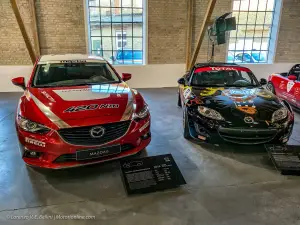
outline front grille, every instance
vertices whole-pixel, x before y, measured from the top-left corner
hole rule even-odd
[[[69,162],[76,161],[76,153],[72,154],[65,154],[58,157],[54,162],[57,163]],[[131,144],[125,144],[121,145],[121,152],[125,152],[130,150],[134,148],[135,147]],[[115,156],[105,156],[107,157],[103,157],[95,159],[90,159],[86,161],[95,161],[100,159],[103,160],[108,159],[113,157]],[[82,160],[79,162],[83,162],[86,160]]]
[[[218,131],[221,137],[226,141],[239,144],[261,144],[270,142],[276,135],[278,130],[274,129],[268,129],[242,128],[229,128],[219,127]]]
[[[131,121],[125,121],[123,122],[111,123],[107,124],[82,127],[71,128],[61,129],[58,132],[63,139],[67,142],[71,144],[78,145],[83,145],[87,146],[96,145],[100,145],[117,139],[125,135],[130,125]],[[95,138],[90,135],[90,130],[96,126],[100,126],[104,128],[105,132],[103,136],[99,138]]]

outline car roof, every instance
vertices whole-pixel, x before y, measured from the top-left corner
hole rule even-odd
[[[89,61],[106,62],[102,57],[95,56],[91,55],[83,54],[65,54],[57,55],[51,54],[53,55],[45,55],[41,56],[40,61],[39,59],[39,64],[44,63],[54,62],[65,61],[83,60]]]

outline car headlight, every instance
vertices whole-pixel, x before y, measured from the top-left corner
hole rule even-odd
[[[272,115],[272,121],[273,123],[284,119],[286,118],[288,114],[288,110],[284,107],[282,108],[281,108],[275,111]]]
[[[144,119],[149,113],[149,109],[147,104],[144,104],[144,107],[139,111],[140,112],[134,113],[133,117],[134,119],[138,118],[139,119]]]
[[[209,118],[216,120],[224,120],[224,119],[219,112],[216,111],[212,109],[201,106],[199,106],[198,109],[198,111],[201,115],[206,117]]]
[[[28,132],[35,133],[45,134],[46,133],[50,131],[50,129],[40,124],[27,119],[19,115],[17,121],[18,126],[22,129]]]

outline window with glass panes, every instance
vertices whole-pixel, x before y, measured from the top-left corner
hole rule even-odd
[[[144,31],[144,20],[143,22],[144,13],[143,0],[88,0],[89,26],[90,54],[100,56],[104,58],[113,64],[144,64]]]
[[[270,42],[272,38],[271,34],[275,8],[276,0],[233,0],[233,16],[236,17],[237,27],[236,31],[231,31],[230,35],[227,59],[228,62],[243,63],[265,63],[270,62],[270,58],[269,50]]]

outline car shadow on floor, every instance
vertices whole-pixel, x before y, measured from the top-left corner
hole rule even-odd
[[[242,145],[222,143],[216,145],[205,143],[194,143],[200,145],[203,150],[217,154],[223,157],[229,158],[245,164],[272,170],[276,170],[270,158],[269,157],[264,145]]]

